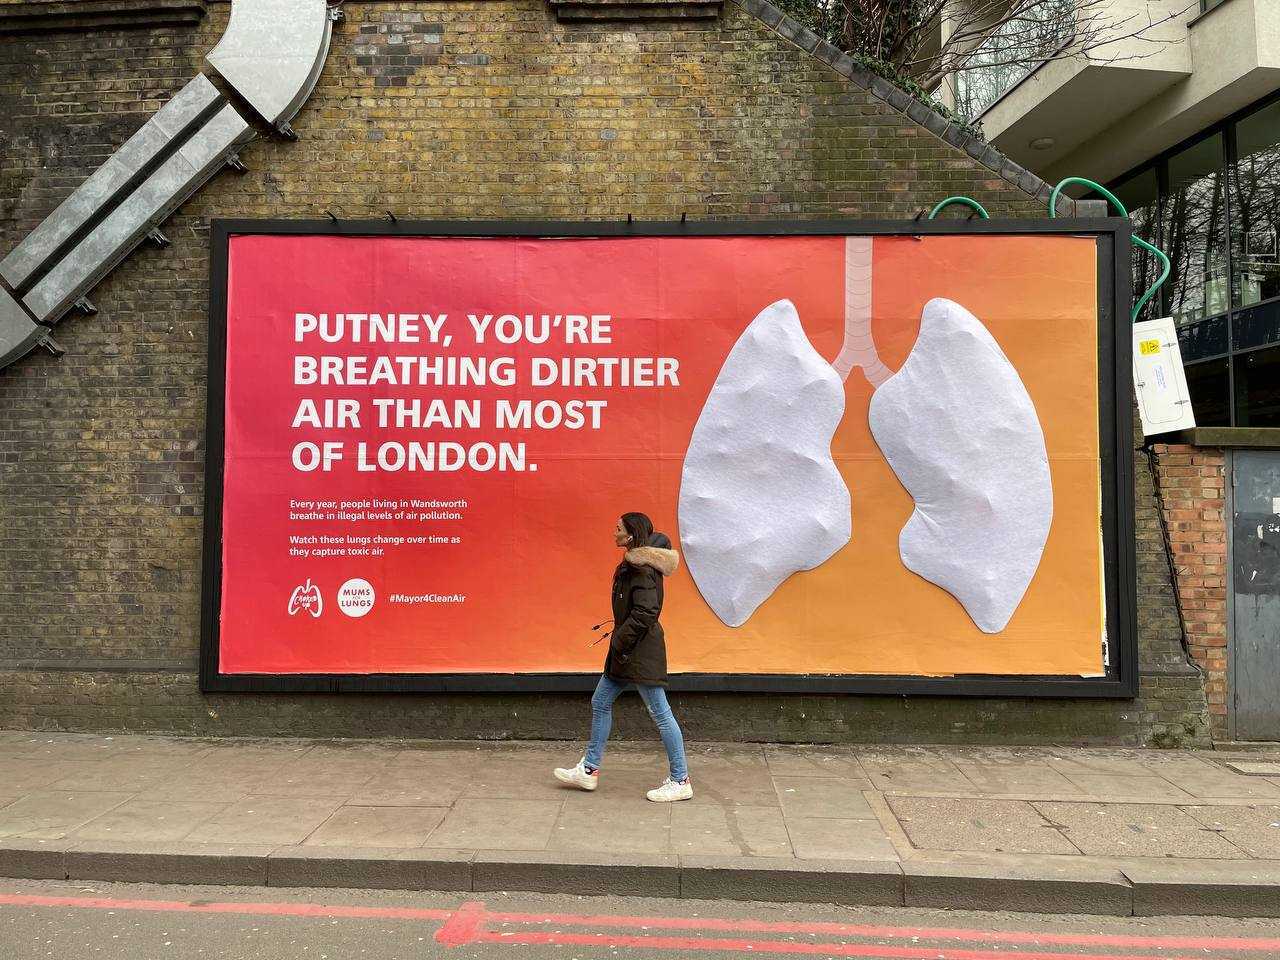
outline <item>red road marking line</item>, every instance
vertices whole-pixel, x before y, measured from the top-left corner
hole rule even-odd
[[[483,903],[476,901],[469,901],[462,904],[437,931],[434,938],[438,943],[450,947],[456,947],[474,943],[484,936],[485,908]]]
[[[61,906],[92,909],[265,915],[350,918],[447,920],[455,914],[453,910],[439,909],[364,907],[297,903],[278,903],[196,902],[23,895],[17,894],[0,894],[0,905],[55,907]]]
[[[1258,938],[1144,936],[981,930],[957,928],[912,928],[821,922],[762,921],[710,918],[486,912],[482,902],[466,902],[456,910],[402,907],[370,907],[280,902],[200,902],[13,894],[0,893],[0,905],[217,914],[446,921],[436,938],[449,945],[477,942],[559,943],[565,945],[636,945],[662,949],[735,949],[798,953],[831,952],[845,956],[880,956],[937,958],[941,948],[889,947],[841,944],[831,945],[769,941],[614,935],[605,933],[567,934],[537,931],[498,933],[485,930],[483,924],[556,924],[575,926],[675,929],[681,930],[930,940],[965,940],[978,942],[1059,946],[1096,946],[1280,952],[1280,939]],[[995,952],[945,950],[945,956],[973,960],[1014,956],[1009,951]],[[1022,960],[1064,955],[1017,953]],[[1094,960],[1118,960],[1114,955]],[[441,936],[473,939],[444,940]],[[742,947],[715,946],[738,943]]]
[[[961,948],[907,947],[867,944],[812,943],[769,940],[753,940],[720,938],[672,937],[601,934],[569,934],[545,932],[524,932],[504,933],[484,931],[473,942],[531,945],[583,946],[704,952],[715,951],[749,953],[771,953],[876,958],[900,958],[904,960],[1157,960],[1151,954],[1071,954],[1002,950],[992,951]],[[1162,957],[1158,960],[1205,960],[1205,957]]]
[[[965,940],[993,943],[1037,944],[1059,946],[1090,946],[1188,949],[1231,949],[1280,953],[1280,938],[1252,938],[1125,935],[1117,934],[1071,934],[1043,932],[861,925],[836,922],[774,921],[704,917],[678,917],[607,915],[540,914],[508,912],[489,912],[487,918],[491,924],[559,924],[567,926],[621,927],[626,928],[652,927],[658,929],[813,935],[822,934],[845,937],[930,940]]]

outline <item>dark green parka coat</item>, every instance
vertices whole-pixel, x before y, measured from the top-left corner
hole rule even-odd
[[[678,568],[679,556],[665,535],[656,532],[649,539],[648,545],[628,550],[614,574],[612,594],[612,610],[615,623],[604,668],[606,675],[617,682],[665,686],[667,682],[667,667],[664,632],[659,620],[664,598],[664,577],[671,575]]]

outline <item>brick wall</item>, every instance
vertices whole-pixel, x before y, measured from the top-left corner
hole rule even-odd
[[[1182,445],[1154,444],[1152,450],[1175,575],[1189,653],[1205,674],[1204,686],[1214,739],[1228,740],[1227,637],[1225,482],[1225,457],[1222,450]]]
[[[961,149],[939,138],[954,133],[899,96],[851,80],[796,45],[839,59],[751,0],[727,4],[723,19],[702,24],[560,25],[541,0],[482,0],[478,2],[348,3],[315,94],[293,124],[301,140],[262,139],[243,152],[249,173],[220,175],[166,225],[170,248],[140,250],[93,292],[97,316],[67,319],[56,330],[67,356],[33,355],[0,375],[0,727],[172,730],[188,733],[567,737],[580,735],[586,706],[581,697],[202,697],[194,681],[198,639],[209,218],[215,217],[381,217],[388,209],[405,218],[690,218],[908,217],[951,193],[973,195],[996,216],[1039,216],[1042,185],[975,143]],[[1204,742],[1204,695],[1199,673],[1187,664],[1162,541],[1146,533],[1138,540],[1142,686],[1137,702],[682,695],[680,709],[693,737],[800,740]],[[8,249],[190,76],[225,26],[228,6],[217,3],[197,26],[0,37],[0,249]],[[1138,450],[1137,499],[1140,525],[1156,518],[1152,476]],[[651,735],[641,715],[627,713],[620,730]]]

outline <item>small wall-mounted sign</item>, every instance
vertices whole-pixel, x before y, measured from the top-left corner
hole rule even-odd
[[[1180,353],[1176,327],[1173,318],[1161,318],[1133,324],[1133,357],[1134,379],[1144,436],[1194,428],[1195,420]]]

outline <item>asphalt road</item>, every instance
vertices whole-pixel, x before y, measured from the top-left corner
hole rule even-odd
[[[1197,918],[1126,919],[641,899],[491,894],[471,900],[460,895],[323,889],[276,889],[0,880],[0,958],[7,960],[147,960],[170,957],[226,960],[459,958],[570,960],[666,958],[734,958],[746,955],[887,958],[898,960],[1044,960],[1062,956],[1099,960],[1261,958],[1280,956],[1280,921]]]

